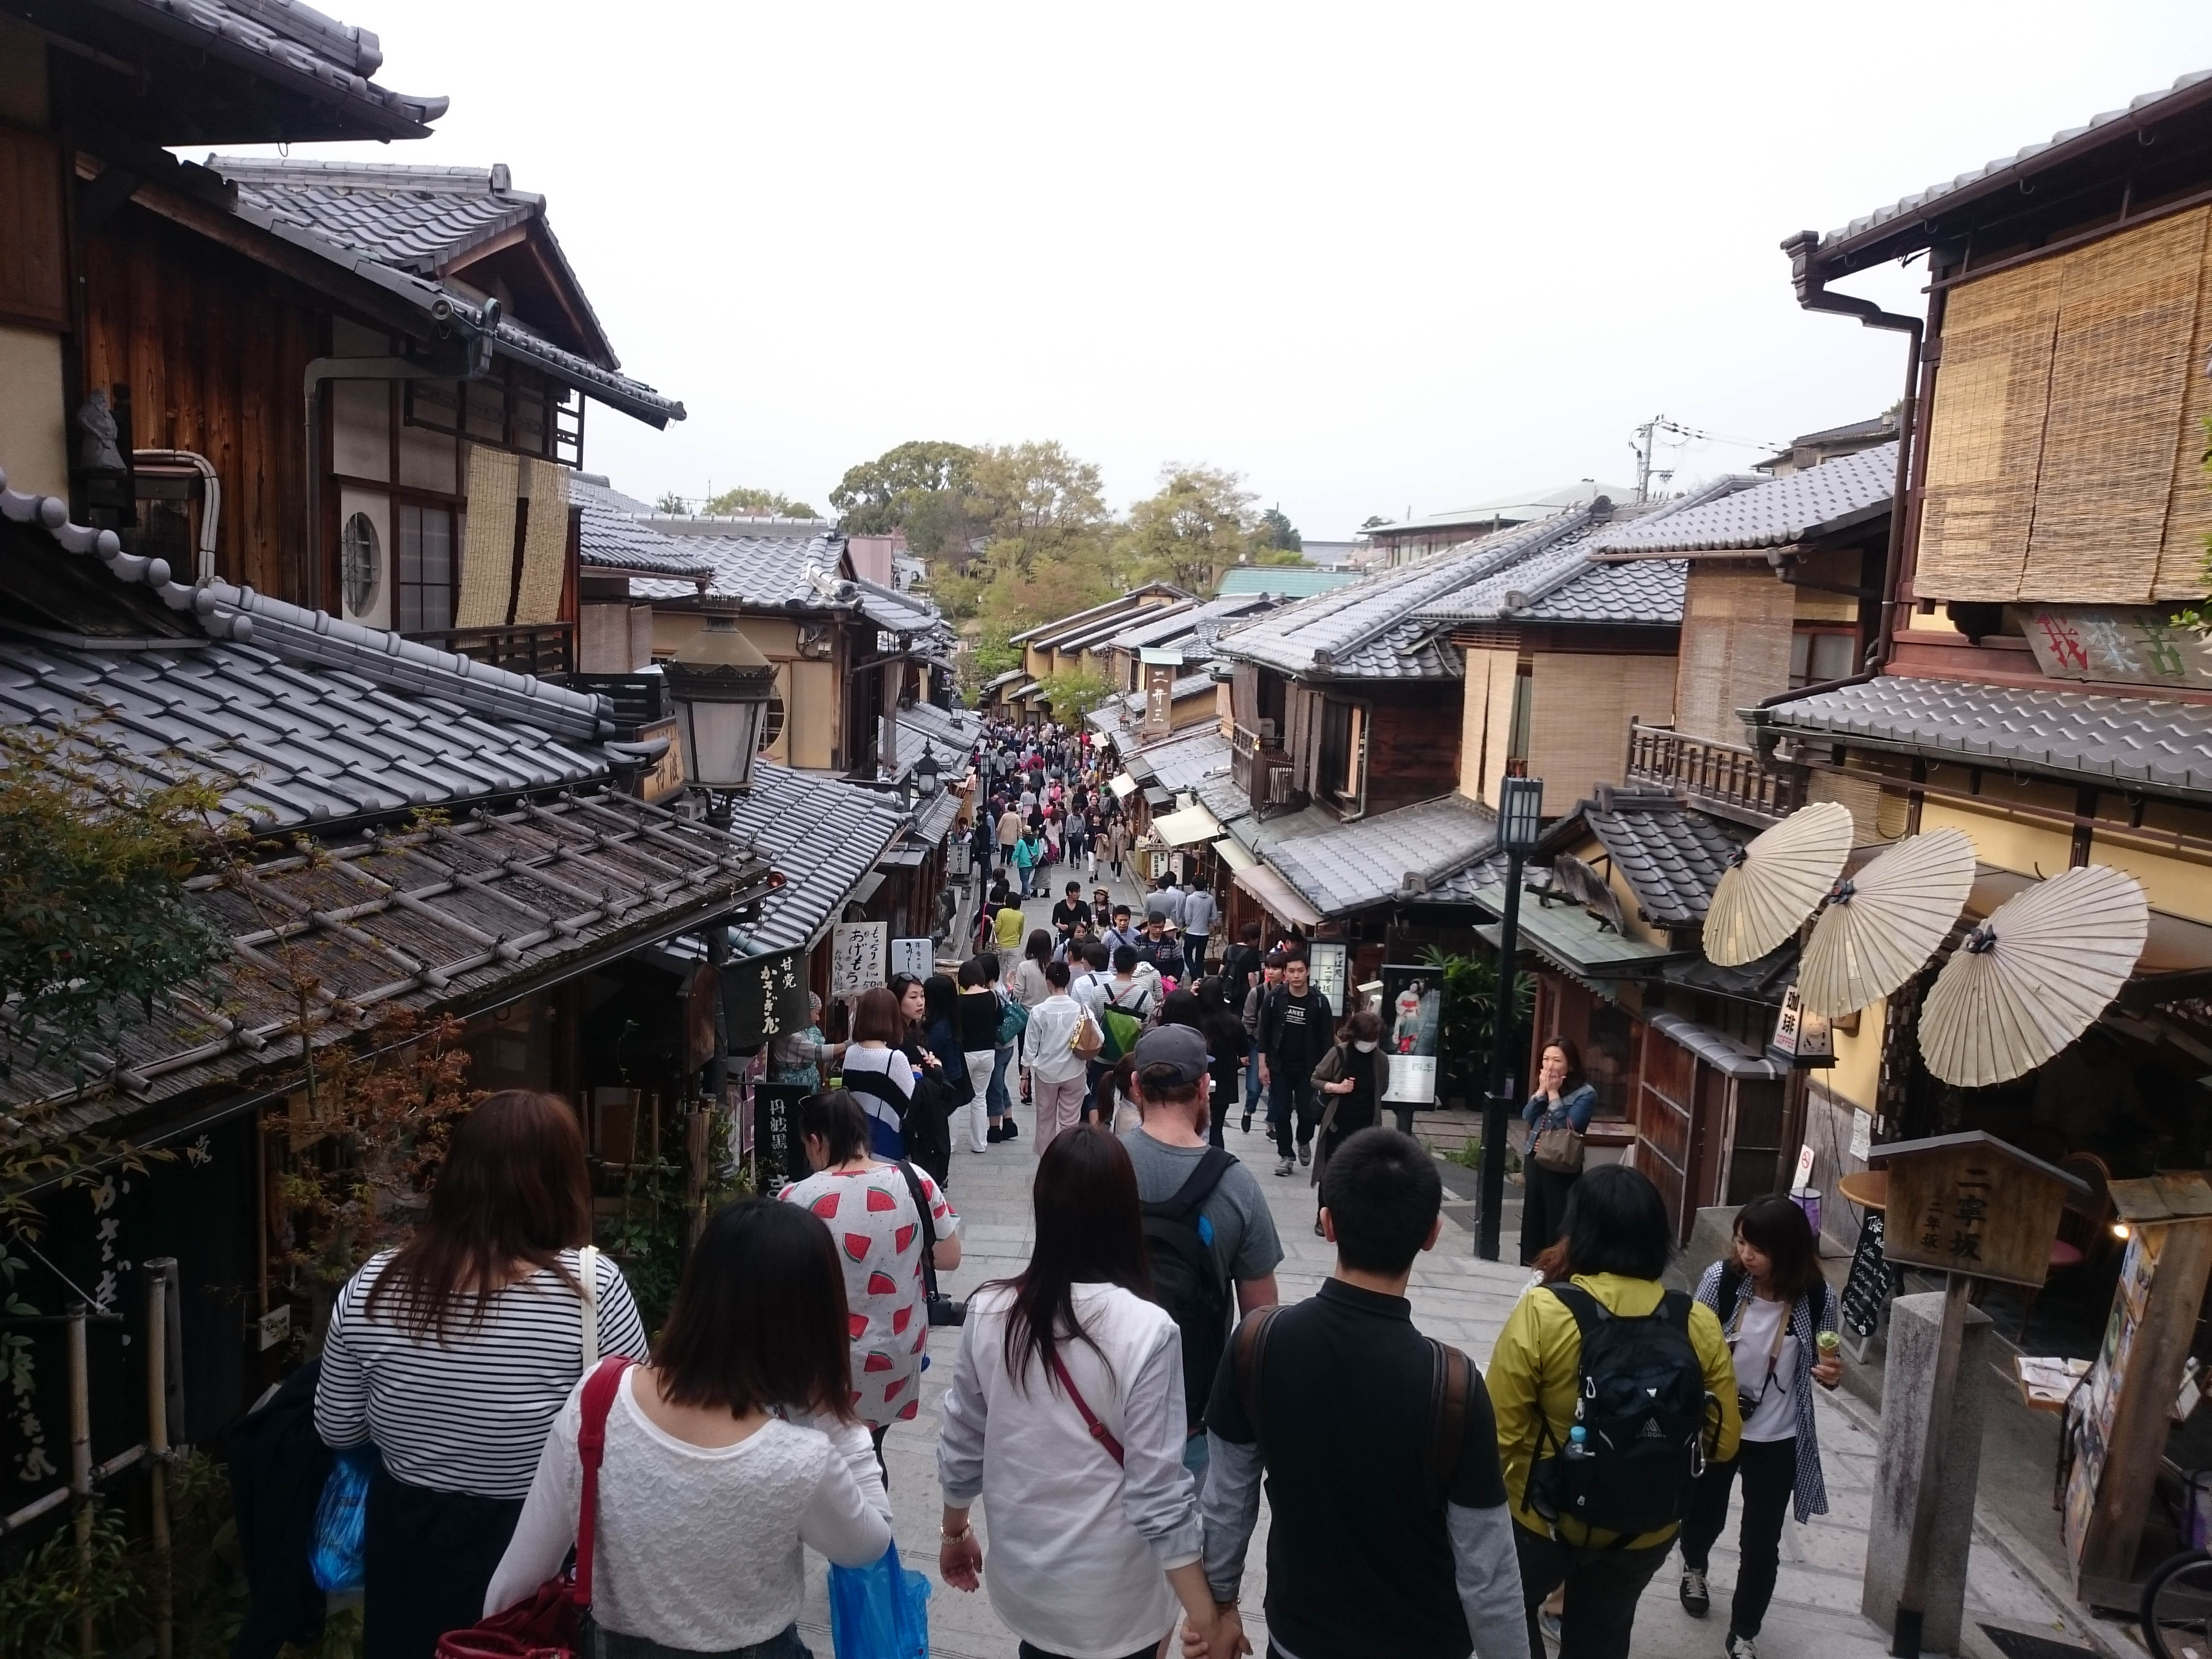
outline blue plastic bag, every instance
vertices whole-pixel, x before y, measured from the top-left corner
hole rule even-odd
[[[363,1588],[365,1574],[365,1521],[370,1478],[379,1461],[373,1445],[338,1450],[318,1503],[311,1553],[312,1570],[317,1586],[326,1592],[358,1591]]]
[[[895,1542],[879,1560],[866,1568],[852,1569],[832,1565],[829,1569],[828,1590],[832,1640],[836,1659],[928,1659],[927,1602],[932,1588],[923,1573],[902,1569]]]

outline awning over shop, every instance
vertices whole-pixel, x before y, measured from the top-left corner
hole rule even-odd
[[[1138,787],[1136,779],[1126,771],[1117,775],[1110,780],[1109,787],[1117,798],[1125,801],[1134,793]]]
[[[1240,872],[1258,867],[1258,860],[1231,836],[1224,835],[1212,843],[1213,850],[1233,872]]]
[[[1202,805],[1194,805],[1154,817],[1152,823],[1153,831],[1167,846],[1176,847],[1212,841],[1224,834],[1223,825]]]
[[[1262,865],[1255,864],[1252,867],[1237,870],[1233,878],[1237,884],[1264,905],[1277,918],[1293,926],[1316,927],[1324,919],[1277,873]]]
[[[1175,798],[1172,793],[1164,787],[1155,786],[1144,789],[1142,797],[1156,814],[1173,807]]]
[[[1590,980],[1646,976],[1665,963],[1692,955],[1615,933],[1578,906],[1546,906],[1534,895],[1523,894],[1518,918],[1521,944],[1542,954],[1571,974]],[[1494,915],[1502,915],[1505,894],[1501,885],[1480,889],[1474,896],[1474,902]],[[1498,928],[1486,926],[1475,930],[1493,945],[1498,944]]]

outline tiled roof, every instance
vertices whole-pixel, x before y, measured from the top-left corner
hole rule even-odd
[[[1208,724],[1125,751],[1125,767],[1142,781],[1147,775],[1161,787],[1176,793],[1194,788],[1205,776],[1226,770],[1230,757],[1230,744],[1215,725]]]
[[[2134,98],[2125,108],[2094,115],[2085,124],[2057,132],[2050,139],[2028,145],[2008,156],[2000,157],[1856,218],[1819,239],[1823,252],[1899,219],[1926,219],[1948,204],[1946,199],[1984,187],[1996,187],[2017,176],[2021,191],[2030,188],[2027,178],[2019,176],[2033,171],[2037,159],[2100,129],[2124,123],[2115,138],[2165,115],[2187,94],[2212,78],[2212,70],[2185,73],[2167,88]]]
[[[901,835],[908,818],[892,797],[828,775],[796,771],[762,757],[756,763],[751,790],[728,798],[732,804],[732,833],[784,875],[784,884],[763,899],[761,920],[744,930],[760,951],[810,947],[837,919],[847,899]]]
[[[843,538],[823,533],[803,539],[771,536],[672,534],[669,538],[684,556],[699,560],[710,572],[708,596],[764,607],[787,605],[810,610],[858,606],[859,586],[841,570]],[[646,581],[633,583],[633,592],[652,598],[692,598],[696,592],[693,583]]]
[[[1686,561],[1651,559],[1615,563],[1586,562],[1566,580],[1523,610],[1510,613],[1510,620],[1617,625],[1678,625],[1682,617],[1687,565]]]
[[[569,482],[569,500],[580,508],[580,565],[681,579],[711,574],[712,567],[705,561],[679,547],[675,541],[638,521],[644,506],[590,477],[573,475]],[[685,584],[696,591],[696,581]]]
[[[1884,674],[1871,681],[1797,698],[1760,711],[1759,723],[1788,732],[1820,733],[1926,755],[2010,767],[2071,778],[2098,778],[2195,795],[2212,791],[2212,705]]]
[[[1480,859],[1496,844],[1495,817],[1489,810],[1455,793],[1355,821],[1328,830],[1277,842],[1267,850],[1266,860],[1322,915],[1336,915],[1399,898],[1401,893],[1421,894]]]
[[[188,879],[187,893],[232,941],[232,955],[147,1018],[126,1023],[113,1054],[91,1054],[88,1076],[61,1061],[19,1066],[11,1082],[50,1099],[84,1091],[70,1113],[70,1127],[125,1116],[202,1086],[256,1073],[277,1087],[298,1063],[301,988],[309,987],[311,1041],[320,1048],[360,1034],[394,1011],[468,1012],[507,1001],[528,986],[562,977],[577,963],[662,939],[768,890],[769,869],[740,841],[626,796],[602,793],[527,803],[454,823],[382,834]]]
[[[1377,526],[1367,534],[1386,537],[1430,529],[1443,529],[1501,520],[1508,524],[1523,523],[1588,506],[1595,499],[1606,496],[1617,503],[1630,499],[1634,492],[1630,486],[1604,484],[1585,480],[1540,495],[1506,496],[1457,509],[1419,516]]]
[[[209,155],[204,165],[236,184],[241,197],[321,231],[331,239],[389,265],[436,277],[494,239],[543,216],[544,198],[512,190],[507,167],[477,168]]]
[[[1253,810],[1249,797],[1235,782],[1231,775],[1225,772],[1202,777],[1193,787],[1193,792],[1198,802],[1225,826],[1236,820],[1249,817]]]
[[[900,705],[896,718],[902,732],[900,746],[902,757],[909,749],[919,754],[926,741],[934,745],[940,761],[949,765],[956,760],[963,761],[977,743],[982,728],[982,717],[970,710],[945,710],[932,703],[918,702]]]
[[[1431,623],[1484,620],[1515,614],[1539,596],[1547,595],[1588,568],[1588,544],[1594,532],[1609,522],[1583,512],[1540,523],[1541,537],[1531,537],[1532,547],[1523,556],[1492,574],[1456,587],[1422,605],[1418,614],[1423,621]]]
[[[1062,637],[1071,638],[1091,632],[1100,623],[1127,618],[1149,607],[1146,601],[1159,598],[1173,602],[1188,601],[1191,596],[1169,584],[1154,582],[1130,591],[1110,600],[1038,625],[1009,636],[1009,643],[1056,648]]]
[[[1841,531],[1887,513],[1894,483],[1899,446],[1894,441],[1769,481],[1757,482],[1688,510],[1655,515],[1611,529],[1593,540],[1593,550],[1600,556],[1652,556],[1717,550],[1763,550]]]
[[[1584,802],[1580,815],[1637,896],[1638,906],[1650,922],[1664,927],[1700,926],[1730,853],[1747,838],[1747,833],[1678,803],[1644,805],[1618,797],[1611,808]]]
[[[686,416],[683,404],[623,374],[595,319],[588,319],[597,355],[588,358],[545,338],[509,315],[488,322],[485,307],[461,290],[416,270],[398,247],[362,246],[350,239],[359,228],[349,222],[331,229],[321,222],[330,190],[320,185],[284,189],[269,170],[291,170],[293,162],[242,161],[230,209],[236,217],[377,286],[471,339],[487,339],[496,354],[538,368],[561,382],[657,427]],[[430,169],[432,178],[450,183],[460,170]],[[221,179],[223,158],[210,156],[208,172]],[[589,311],[580,286],[571,281],[574,298]],[[556,258],[560,257],[548,229],[545,241]],[[538,200],[507,193],[505,201]]]
[[[446,114],[450,101],[446,97],[409,95],[391,91],[368,79],[383,64],[377,35],[341,22],[295,0],[100,0],[104,9],[137,22],[191,49],[237,64],[362,120],[369,131],[359,136],[427,137],[427,125]]]

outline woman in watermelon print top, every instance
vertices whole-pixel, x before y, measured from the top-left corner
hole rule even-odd
[[[837,1245],[847,1285],[854,1413],[869,1425],[880,1459],[883,1437],[892,1423],[916,1417],[928,1329],[922,1257],[927,1249],[937,1270],[948,1273],[960,1262],[959,1218],[927,1170],[913,1170],[930,1214],[925,1227],[902,1167],[871,1157],[867,1119],[853,1095],[842,1090],[810,1097],[800,1106],[799,1126],[813,1176],[783,1190],[782,1200],[805,1206],[823,1220]]]

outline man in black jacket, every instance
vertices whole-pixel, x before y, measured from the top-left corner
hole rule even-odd
[[[1317,1120],[1311,1073],[1334,1041],[1334,1015],[1325,994],[1310,987],[1309,965],[1303,956],[1291,957],[1285,963],[1283,985],[1264,997],[1257,1035],[1261,1081],[1269,1092],[1268,1122],[1273,1132],[1280,1159],[1276,1175],[1292,1176],[1298,1164],[1308,1163]],[[1293,1158],[1293,1127],[1296,1133],[1296,1161]]]

